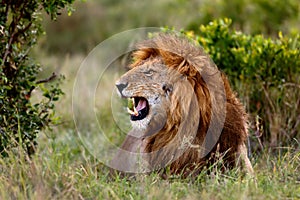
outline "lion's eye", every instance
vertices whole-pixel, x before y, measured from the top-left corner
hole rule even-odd
[[[143,72],[146,76],[152,76],[154,72],[154,70],[150,69],[150,70]]]

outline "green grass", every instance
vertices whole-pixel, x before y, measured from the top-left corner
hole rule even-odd
[[[286,148],[278,149],[271,153],[267,152],[254,155],[251,160],[255,171],[255,179],[245,176],[237,168],[221,174],[217,168],[209,175],[204,171],[195,179],[182,179],[175,177],[168,180],[164,180],[154,173],[150,175],[140,175],[134,180],[117,178],[113,180],[108,177],[108,168],[95,159],[84,147],[76,131],[73,123],[71,102],[73,82],[78,68],[83,58],[79,56],[61,60],[54,58],[43,59],[44,64],[52,66],[59,62],[62,66],[61,72],[66,75],[66,81],[63,86],[66,95],[57,106],[57,113],[62,116],[62,124],[50,131],[40,132],[36,154],[29,158],[17,150],[8,157],[0,159],[0,199],[166,199],[264,199],[300,199],[300,154],[299,149]],[[103,112],[99,114],[105,124],[105,130],[116,136],[119,132],[109,117],[109,113]],[[104,100],[99,106],[106,105]],[[82,120],[89,119],[84,116]],[[113,79],[107,79],[110,83]],[[84,105],[81,106],[84,113]]]
[[[145,175],[140,175],[134,180],[130,180],[117,178],[114,180],[108,179],[108,169],[87,153],[76,134],[73,130],[67,130],[56,132],[56,137],[47,136],[44,134],[40,134],[38,152],[30,159],[22,154],[14,154],[7,158],[0,158],[1,171],[0,180],[0,199],[47,199],[295,199],[300,198],[300,154],[290,149],[281,154],[264,155],[257,156],[252,160],[256,174],[256,181],[249,177],[244,177],[238,169],[234,169],[228,172],[220,173],[217,169],[213,173],[209,175],[204,172],[194,180],[188,179],[173,178],[168,180],[161,179],[157,174]]]

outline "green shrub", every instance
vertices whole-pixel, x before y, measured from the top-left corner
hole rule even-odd
[[[299,23],[300,4],[299,0],[271,0],[273,1],[265,0],[233,0],[229,1],[225,0],[202,0],[198,8],[199,16],[195,18],[188,26],[196,28],[203,24],[209,23],[212,19],[224,18],[228,18],[232,19],[232,26],[236,29],[253,34],[257,34],[257,33],[275,37],[281,29],[286,34],[293,34],[300,30]],[[191,1],[186,1],[186,3],[191,3]]]
[[[212,22],[205,26],[202,25],[198,30],[188,31],[184,31],[187,35],[196,39],[211,57],[218,67],[226,73],[235,89],[243,100],[252,116],[252,126],[256,131],[256,135],[263,133],[265,144],[270,144],[271,146],[286,145],[293,142],[300,143],[295,139],[300,137],[300,50],[300,39],[299,34],[293,38],[284,37],[280,31],[277,39],[264,38],[262,35],[248,35],[230,29],[231,20],[225,19]],[[256,115],[260,117],[262,122],[257,118],[255,119]]]
[[[41,20],[40,13],[42,8],[50,15],[52,19],[56,18],[59,11],[73,2],[73,0],[45,1],[35,0],[15,1],[4,0],[0,2],[0,89],[0,153],[6,156],[6,151],[14,147],[21,146],[29,154],[34,153],[35,141],[38,131],[50,125],[54,119],[54,106],[53,102],[57,100],[62,93],[58,87],[58,83],[46,86],[45,84],[55,78],[55,74],[44,80],[37,80],[37,76],[40,70],[40,65],[33,60],[29,55],[29,51],[37,42],[38,36],[43,33],[41,26]],[[31,101],[31,92],[38,87],[42,89],[43,97],[40,101],[34,104]]]

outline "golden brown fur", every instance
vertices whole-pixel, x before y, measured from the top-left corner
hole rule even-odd
[[[169,34],[160,34],[152,39],[147,40],[138,45],[136,50],[133,54],[133,61],[128,72],[116,83],[127,85],[121,93],[124,97],[139,96],[146,97],[149,101],[151,111],[145,120],[136,123],[122,145],[121,149],[135,153],[144,153],[141,157],[148,171],[158,170],[164,175],[167,166],[170,174],[196,175],[203,167],[212,163],[217,159],[216,155],[224,155],[224,166],[230,168],[236,165],[239,156],[241,157],[248,172],[252,173],[252,168],[247,156],[247,150],[245,146],[247,135],[247,115],[244,108],[231,89],[227,78],[216,67],[202,49],[187,39]],[[112,165],[115,169],[134,172],[127,169],[134,166],[137,160],[128,158],[120,151],[112,161]]]

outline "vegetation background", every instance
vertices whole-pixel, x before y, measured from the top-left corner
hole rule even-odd
[[[53,72],[62,73],[66,78],[61,87],[65,94],[56,105],[56,114],[61,117],[61,123],[49,130],[39,131],[37,151],[30,159],[25,155],[21,154],[17,156],[13,153],[8,157],[0,158],[0,199],[174,199],[300,199],[300,82],[299,47],[300,15],[300,2],[296,0],[283,1],[279,0],[200,0],[155,0],[151,1],[91,0],[89,1],[75,1],[73,14],[69,17],[67,9],[53,22],[44,14],[43,25],[46,33],[31,53],[44,67],[39,75],[41,79],[46,78]],[[119,179],[112,181],[108,180],[106,168],[87,152],[77,134],[73,120],[72,105],[72,92],[77,71],[88,53],[98,44],[114,34],[133,28],[150,26],[174,28],[199,41],[222,70],[226,72],[232,84],[250,113],[250,132],[251,158],[256,174],[256,181],[244,176],[238,168],[221,174],[217,167],[220,163],[212,167],[214,173],[208,175],[204,172],[195,180],[190,179],[182,180],[176,177],[170,180],[163,180],[155,174],[148,176],[142,175],[133,181]],[[114,138],[118,138],[119,130],[112,119],[109,106],[114,80],[124,71],[120,70],[112,72],[108,78],[104,80],[107,90],[100,92],[108,95],[95,104],[107,112],[97,113],[105,125],[104,130]],[[285,63],[278,58],[274,65],[269,63],[268,55],[277,54],[290,61]],[[260,46],[266,57],[255,57],[254,52]],[[92,113],[82,113],[82,120],[88,123]],[[255,59],[268,61],[259,63],[267,71],[259,70],[257,62],[251,61]],[[236,59],[241,65],[231,69],[227,67]],[[85,102],[84,93],[90,91],[83,91],[82,104],[78,106],[85,111]],[[41,95],[37,90],[32,97],[32,101],[38,100]],[[233,60],[223,58],[231,58],[228,52],[233,52]],[[244,59],[247,54],[251,55],[248,62]],[[220,18],[230,18],[229,19],[213,21]],[[212,46],[217,47],[214,52]],[[225,57],[220,57],[219,52]]]

